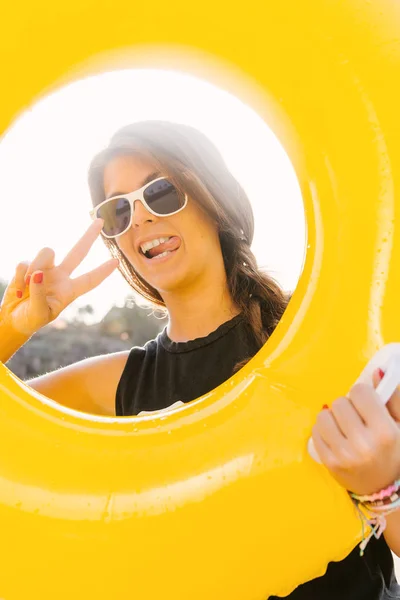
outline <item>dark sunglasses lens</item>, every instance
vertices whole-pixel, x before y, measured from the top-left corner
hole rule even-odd
[[[165,179],[160,180],[155,182],[148,186],[144,192],[144,198],[149,207],[156,213],[160,215],[167,215],[175,212],[184,206],[184,202],[185,200],[184,195],[179,192],[172,183]]]
[[[115,200],[111,200],[100,207],[97,211],[96,216],[104,220],[103,232],[109,236],[115,236],[120,234],[126,230],[130,222],[131,212],[129,201],[124,198],[116,198]]]

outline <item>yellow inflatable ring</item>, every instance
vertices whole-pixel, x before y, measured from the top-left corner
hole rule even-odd
[[[67,410],[38,395],[0,364],[0,510],[1,554],[0,597],[9,600],[86,599],[205,600],[264,600],[271,594],[288,594],[297,584],[323,574],[329,560],[342,560],[360,540],[360,524],[345,491],[337,486],[324,467],[313,462],[305,449],[319,407],[347,391],[369,358],[384,343],[399,339],[398,296],[400,288],[400,236],[393,237],[400,204],[395,202],[395,185],[399,185],[400,137],[399,114],[400,14],[397,0],[249,2],[241,12],[225,1],[204,0],[200,6],[179,0],[132,3],[126,0],[70,0],[64,3],[24,0],[3,5],[0,44],[0,78],[2,85],[0,132],[43,94],[79,77],[120,66],[170,67],[201,75],[233,92],[259,111],[275,131],[290,155],[302,187],[308,226],[308,249],[303,273],[287,312],[269,342],[240,373],[208,395],[167,415],[122,419],[97,418]]]

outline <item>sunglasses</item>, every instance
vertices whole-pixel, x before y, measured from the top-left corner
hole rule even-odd
[[[104,220],[104,224],[101,232],[106,238],[111,239],[119,236],[126,232],[131,226],[135,201],[140,201],[145,208],[152,214],[159,217],[164,217],[173,215],[179,212],[185,208],[188,200],[187,195],[182,193],[169,181],[164,177],[160,177],[147,184],[138,190],[128,194],[115,196],[105,200],[90,211],[90,215],[93,219],[100,218]]]

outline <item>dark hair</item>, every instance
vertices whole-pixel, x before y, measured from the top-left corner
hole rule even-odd
[[[167,173],[173,183],[201,206],[218,224],[221,248],[230,292],[233,300],[250,326],[257,344],[260,348],[269,337],[279,321],[287,305],[289,298],[281,289],[274,279],[258,268],[255,257],[250,248],[254,232],[254,219],[250,201],[242,188],[227,167],[220,153],[206,136],[190,126],[162,121],[144,121],[125,126],[114,134],[107,147],[94,157],[90,165],[88,178],[93,207],[105,199],[103,180],[105,166],[114,157],[124,155],[137,155],[149,158],[158,171]],[[139,275],[114,241],[103,238],[112,255],[120,260],[119,270],[129,285],[148,301],[159,307],[165,306],[160,294]]]

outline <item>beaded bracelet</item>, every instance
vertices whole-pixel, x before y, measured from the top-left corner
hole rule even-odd
[[[358,495],[351,492],[351,496],[358,501],[363,503],[366,502],[371,503],[380,500],[384,500],[385,498],[389,498],[400,489],[400,478],[391,485],[383,489],[378,492],[371,495]]]
[[[400,507],[400,494],[396,493],[400,490],[400,479],[386,488],[372,495],[358,495],[350,492],[350,495],[362,521],[362,541],[360,545],[360,556],[363,556],[366,547],[372,536],[378,539],[384,531],[387,525],[385,516],[399,509]],[[371,528],[371,533],[365,538],[365,524]]]

